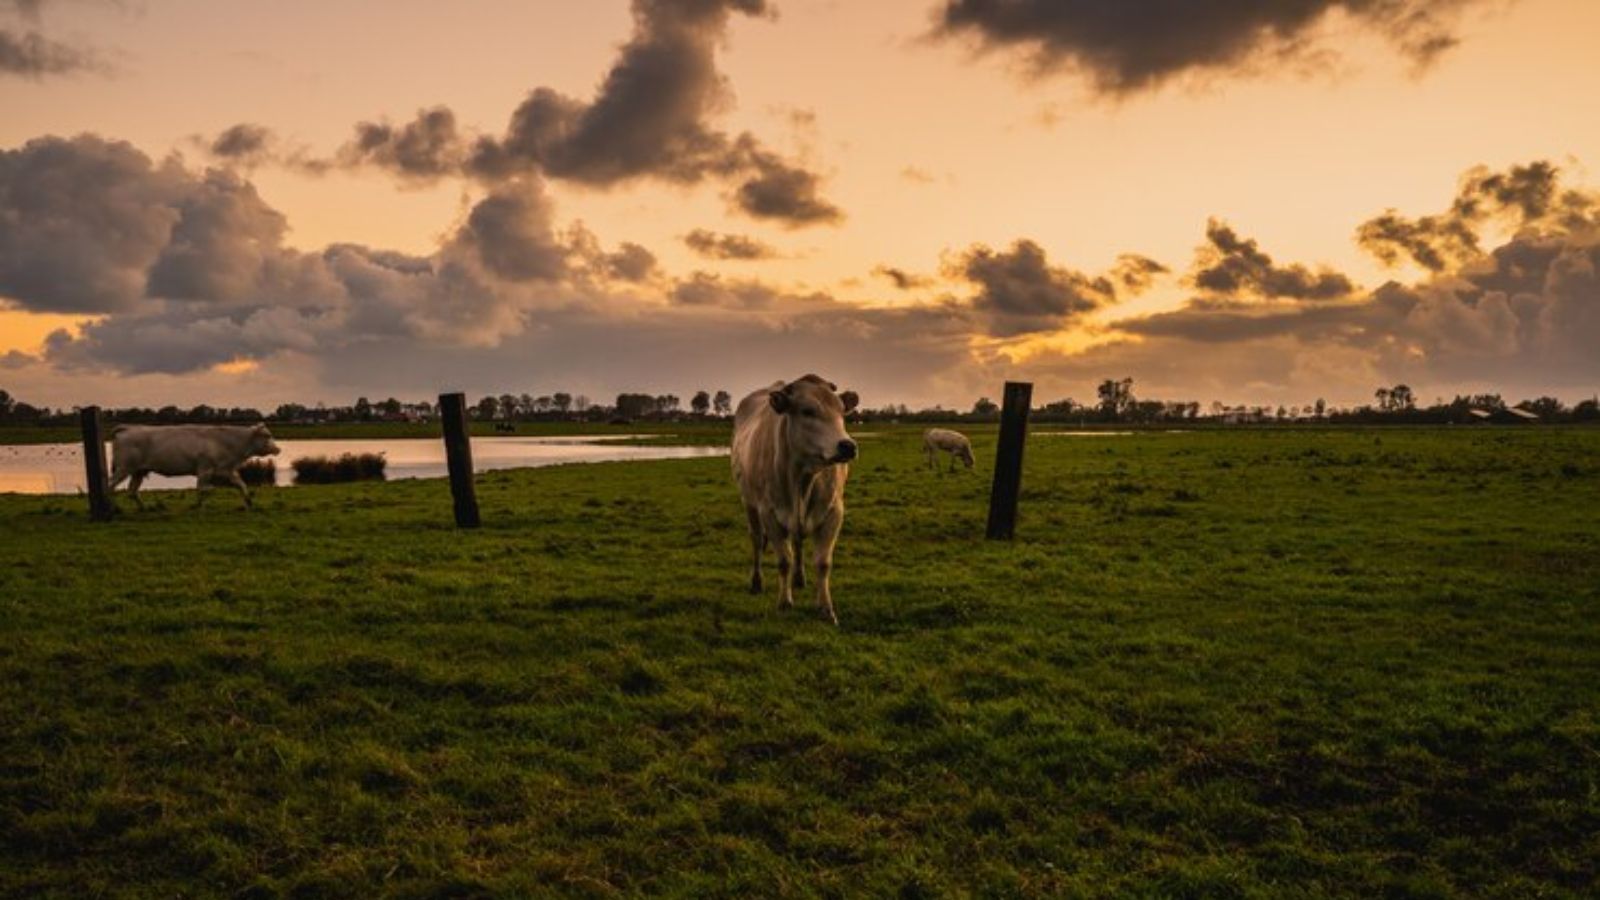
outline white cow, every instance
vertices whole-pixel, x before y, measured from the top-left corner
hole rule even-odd
[[[974,465],[974,459],[970,441],[964,434],[949,429],[933,428],[924,432],[924,450],[929,468],[937,469],[935,459],[938,452],[950,453],[950,471],[954,471],[956,460],[961,459],[965,464],[966,468],[971,469]]]
[[[247,509],[252,505],[251,495],[238,470],[250,457],[275,455],[280,452],[266,425],[252,426],[218,426],[196,425],[160,426],[117,426],[112,431],[113,464],[109,493],[130,476],[128,492],[138,506],[144,508],[138,492],[144,478],[152,472],[167,476],[194,475],[197,479],[197,506],[202,502],[209,483],[216,478],[226,479],[240,491]]]
[[[846,432],[843,416],[855,406],[855,395],[846,393],[848,404],[837,395],[835,385],[811,374],[788,383],[779,382],[749,394],[737,407],[731,455],[733,472],[746,510],[752,544],[751,594],[762,591],[761,563],[763,551],[769,543],[776,549],[780,579],[779,608],[793,606],[793,588],[804,588],[804,540],[809,537],[813,545],[817,604],[828,618],[837,626],[829,580],[832,558],[844,515],[843,494],[850,462],[858,455],[857,443]]]

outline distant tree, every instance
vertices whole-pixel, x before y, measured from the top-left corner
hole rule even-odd
[[[1415,409],[1416,403],[1414,393],[1408,385],[1400,384],[1393,387],[1390,391],[1390,401],[1392,409],[1396,411],[1410,411]]]
[[[636,418],[648,415],[656,410],[656,398],[649,395],[641,394],[622,393],[617,396],[615,406],[615,411],[618,416],[629,418]]]
[[[45,417],[47,410],[37,407],[24,401],[14,401],[9,413],[10,420],[17,422],[36,422]]]
[[[975,402],[972,410],[973,414],[978,416],[985,417],[996,414],[999,410],[999,406],[987,397],[982,397]]]
[[[716,413],[721,416],[726,416],[732,413],[732,399],[730,394],[725,390],[718,390],[714,396],[713,401],[713,406]]]
[[[17,403],[14,399],[6,390],[0,390],[0,420],[8,419]]]
[[[392,418],[399,417],[402,411],[402,405],[400,401],[393,397],[391,397],[378,404],[378,408],[385,417]]]
[[[486,395],[476,404],[477,418],[481,420],[491,420],[495,418],[499,409],[499,404],[497,399],[493,396]]]
[[[1584,422],[1600,420],[1600,398],[1592,398],[1580,402],[1572,409],[1572,420],[1576,422]]]
[[[1324,418],[1326,411],[1326,404],[1323,398],[1318,398],[1314,404],[1314,414],[1317,419],[1321,419]]]
[[[552,394],[552,400],[554,408],[559,412],[564,415],[571,409],[573,402],[573,398],[570,393],[560,392]]]
[[[712,402],[710,394],[704,390],[700,390],[691,398],[691,409],[696,415],[705,416],[709,410]]]
[[[1133,379],[1125,378],[1120,381],[1109,379],[1102,382],[1097,389],[1101,410],[1110,418],[1120,418],[1124,412],[1130,408],[1135,401],[1132,391]]]
[[[677,412],[680,404],[680,399],[675,395],[668,394],[655,397],[658,412],[665,413]]]
[[[521,414],[528,411],[526,407],[520,407],[517,397],[509,393],[498,396],[498,411],[501,418],[509,420],[516,418]]]
[[[590,398],[586,395],[579,394],[573,400],[573,407],[577,412],[582,413],[588,410],[592,404]]]
[[[1385,387],[1380,387],[1375,390],[1374,394],[1377,408],[1381,411],[1388,412],[1392,407],[1391,392],[1389,388]]]
[[[363,396],[357,399],[353,408],[354,414],[357,419],[361,421],[369,421],[372,417],[372,406],[367,397]]]
[[[1525,402],[1521,406],[1529,411],[1534,413],[1547,420],[1558,418],[1565,410],[1565,405],[1558,399],[1547,395],[1534,400]]]

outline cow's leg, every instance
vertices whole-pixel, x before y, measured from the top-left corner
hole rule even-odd
[[[252,495],[238,470],[234,470],[230,476],[230,481],[239,491],[243,499],[245,509],[251,509],[253,505]]]
[[[793,606],[793,589],[792,572],[795,561],[793,555],[794,544],[791,538],[790,529],[778,522],[776,516],[768,516],[766,523],[768,536],[777,552],[780,587],[777,604],[780,609]]]
[[[202,467],[197,470],[197,493],[195,507],[200,508],[203,504],[208,484],[212,477],[213,472],[210,468]]]
[[[746,511],[752,546],[752,565],[749,592],[754,595],[761,594],[763,587],[761,569],[762,557],[765,542],[760,513],[752,506],[747,506]]]
[[[838,622],[831,596],[830,579],[834,549],[842,526],[843,508],[837,505],[829,509],[813,536],[814,543],[813,560],[815,567],[817,604],[823,614],[837,627]]]
[[[805,558],[803,550],[804,529],[803,527],[794,531],[793,540],[794,544],[793,557],[795,561],[793,583],[794,590],[803,590],[805,586]]]
[[[937,471],[937,465],[935,459],[935,449],[931,443],[925,443],[924,448],[924,453],[928,468]]]
[[[949,472],[954,473],[956,470],[956,455],[953,451],[950,455]]]
[[[128,493],[140,510],[145,509],[139,492],[147,472],[140,471],[133,473],[129,482]]]

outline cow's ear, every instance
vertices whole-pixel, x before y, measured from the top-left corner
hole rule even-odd
[[[852,390],[847,390],[839,395],[845,413],[853,412],[859,405],[859,396]]]
[[[791,399],[786,390],[773,390],[769,392],[769,401],[773,410],[780,414],[784,414],[789,411],[791,403]]]

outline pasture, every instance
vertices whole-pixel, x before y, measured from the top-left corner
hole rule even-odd
[[[572,466],[481,476],[482,530],[454,530],[444,480],[260,490],[255,513],[221,501],[192,511],[189,491],[147,495],[151,510],[92,525],[78,497],[0,497],[0,896],[178,897],[777,896],[1593,896],[1600,887],[1600,431],[1574,429],[1278,430],[1051,438],[1040,425],[1029,440],[1017,541],[982,541],[994,431],[974,426],[977,474],[931,474],[922,466],[920,429],[870,426],[851,476],[833,586],[842,628],[745,593],[747,540],[726,459]]]

